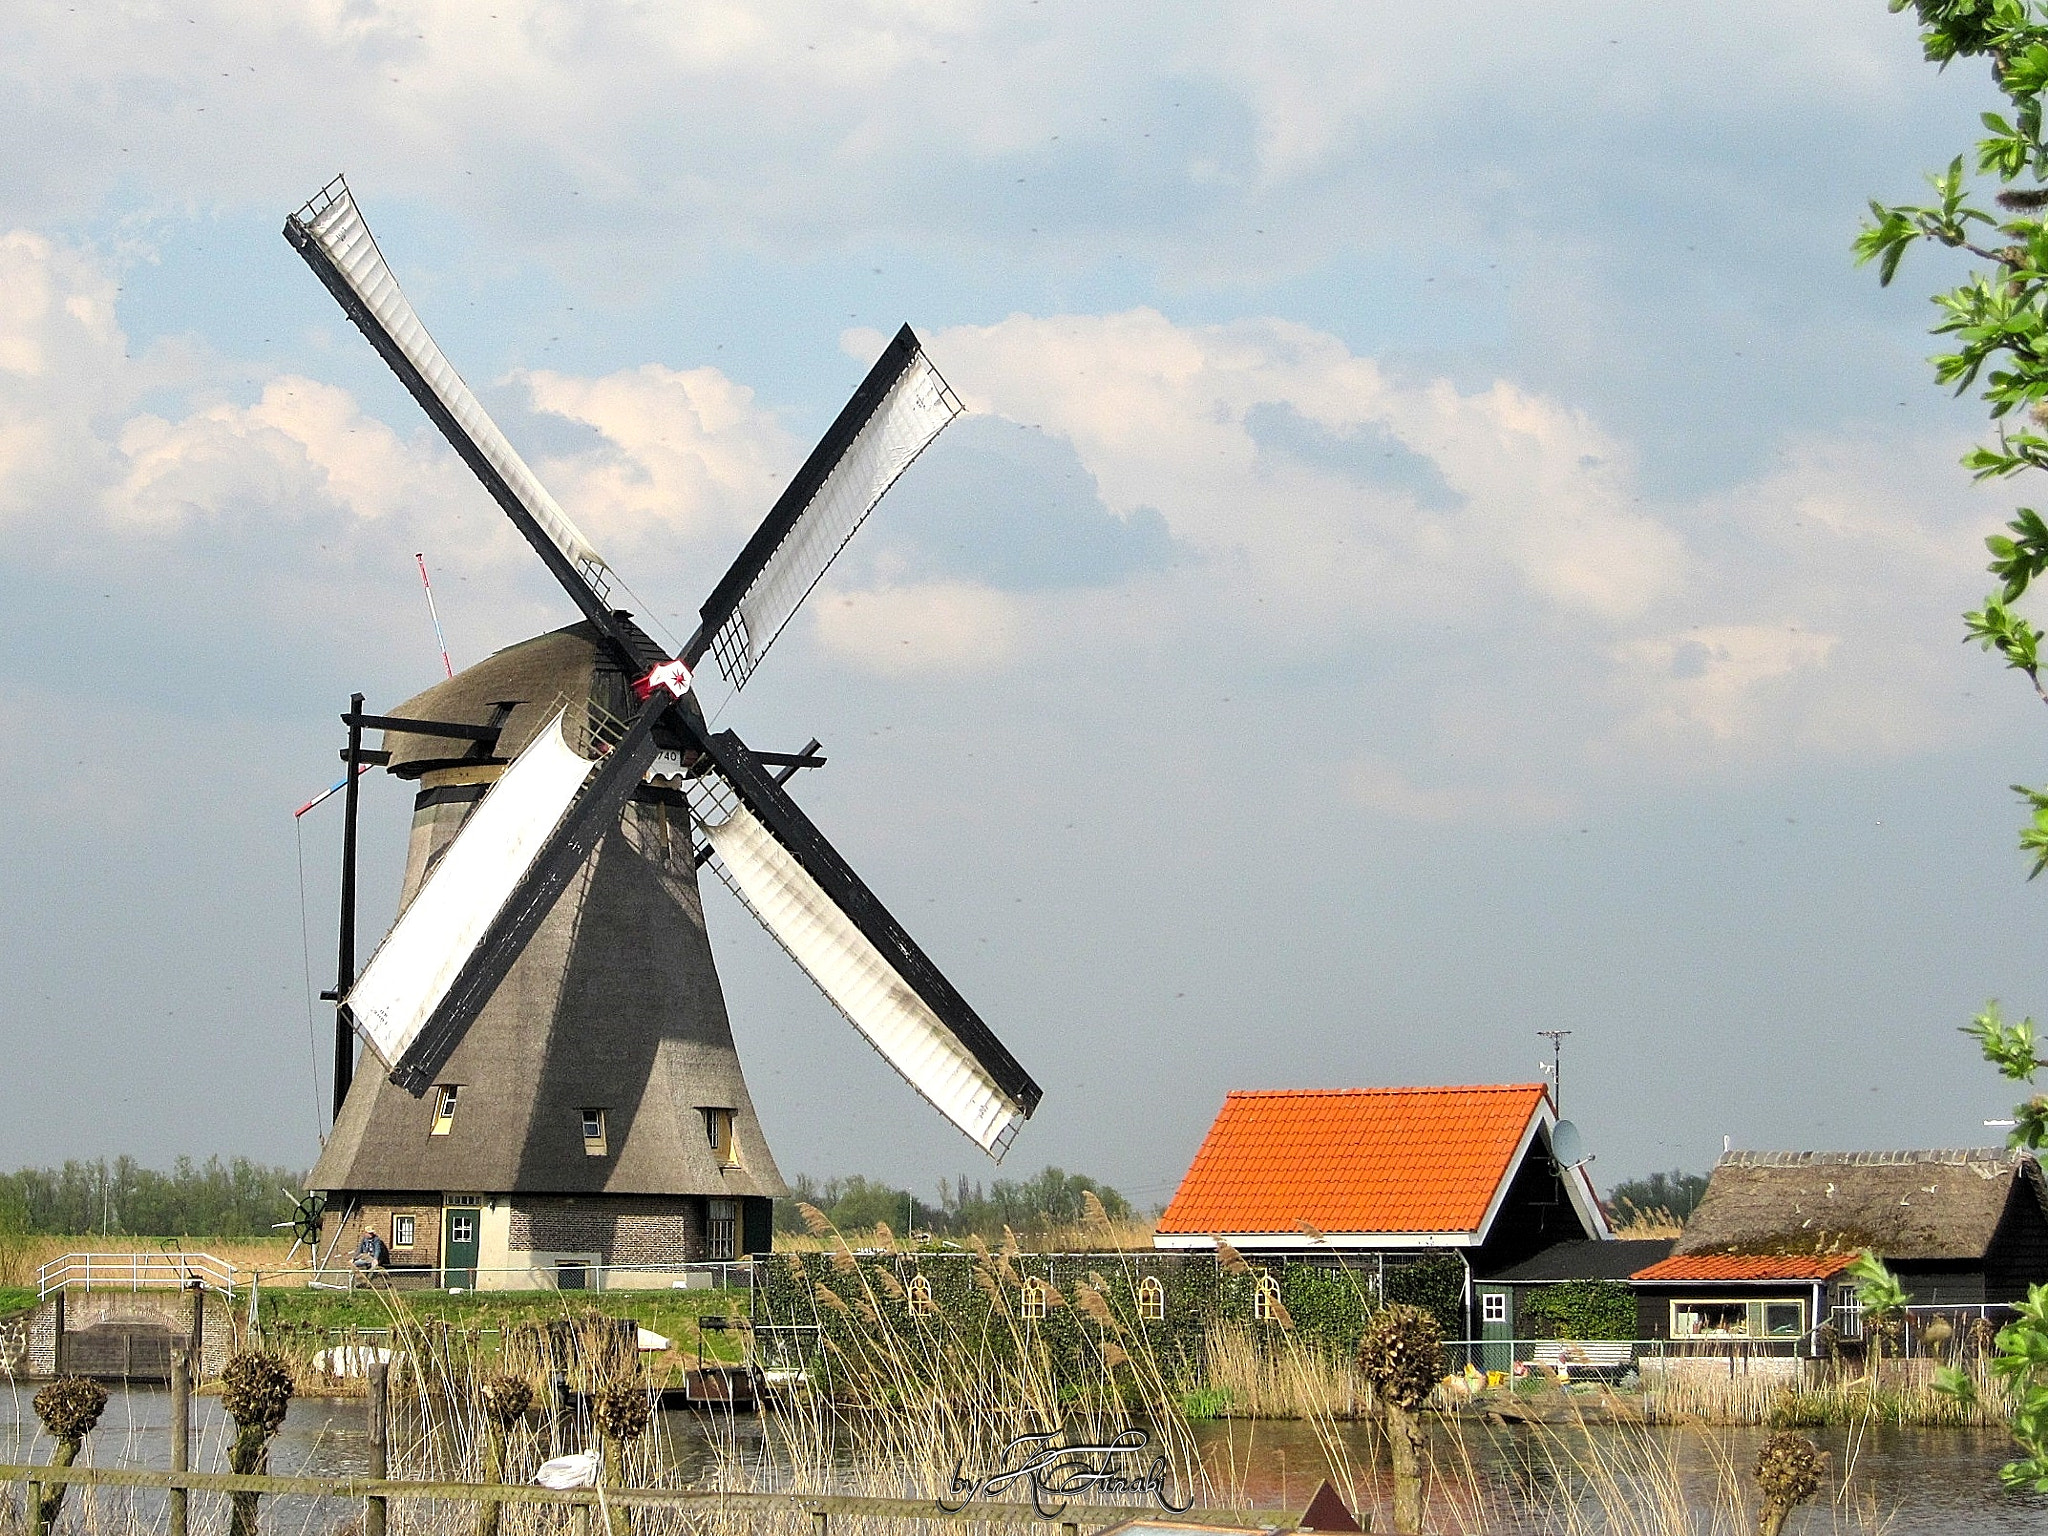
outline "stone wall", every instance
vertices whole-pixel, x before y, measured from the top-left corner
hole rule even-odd
[[[190,1315],[188,1294],[176,1290],[86,1291],[80,1289],[58,1293],[22,1316],[0,1326],[0,1366],[23,1378],[49,1378],[57,1373],[59,1362],[59,1328],[74,1334],[103,1324],[163,1327],[178,1347],[185,1342]],[[232,1303],[217,1293],[206,1292],[199,1374],[201,1380],[217,1377],[237,1346],[237,1316]]]

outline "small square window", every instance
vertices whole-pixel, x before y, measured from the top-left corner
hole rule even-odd
[[[449,1135],[456,1109],[459,1090],[457,1085],[442,1085],[437,1088],[434,1116],[431,1135]]]
[[[1042,1281],[1034,1277],[1026,1280],[1022,1289],[1020,1315],[1025,1320],[1044,1320],[1047,1315],[1049,1287]]]
[[[1508,1319],[1507,1296],[1503,1293],[1494,1292],[1482,1294],[1482,1321],[1489,1324],[1505,1324]]]
[[[608,1147],[605,1110],[599,1108],[586,1108],[581,1111],[582,1135],[586,1156],[601,1157],[608,1155]]]
[[[393,1216],[392,1231],[392,1248],[411,1248],[415,1244],[417,1218],[413,1215],[403,1214]]]
[[[1282,1301],[1279,1283],[1275,1277],[1268,1273],[1260,1276],[1253,1294],[1253,1314],[1256,1321],[1289,1321]]]

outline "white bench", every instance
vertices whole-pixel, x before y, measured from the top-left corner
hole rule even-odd
[[[1532,1363],[1556,1370],[1616,1371],[1626,1367],[1633,1361],[1634,1345],[1628,1341],[1544,1340],[1533,1344]]]

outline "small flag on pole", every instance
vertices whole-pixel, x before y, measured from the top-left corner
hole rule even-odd
[[[431,584],[422,551],[415,553],[436,637],[444,663],[445,674],[452,679],[453,675],[452,666],[431,588]]]
[[[293,814],[295,819],[301,817],[346,786],[348,779],[346,774],[341,779],[324,791],[295,810]],[[364,763],[358,765],[356,770],[358,776],[368,771],[372,764]]]

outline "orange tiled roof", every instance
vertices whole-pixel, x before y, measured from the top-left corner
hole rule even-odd
[[[1825,1280],[1854,1263],[1858,1255],[1853,1254],[1763,1255],[1695,1254],[1669,1257],[1634,1273],[1632,1279],[1677,1281],[1754,1280]]]
[[[1341,1090],[1231,1091],[1157,1228],[1162,1234],[1296,1234],[1304,1220],[1323,1233],[1476,1233],[1546,1089],[1540,1084]]]

